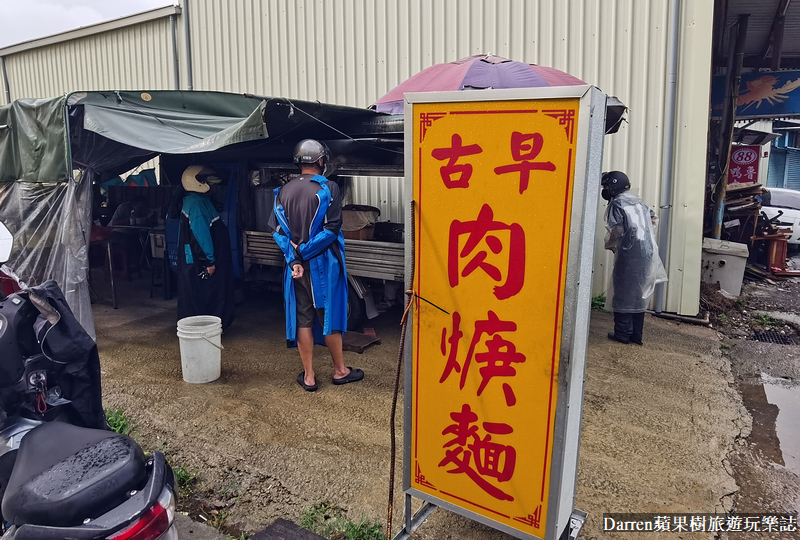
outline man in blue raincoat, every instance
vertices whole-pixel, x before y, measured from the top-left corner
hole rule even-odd
[[[316,140],[306,139],[297,144],[294,151],[294,161],[300,168],[300,174],[283,187],[275,189],[274,211],[270,221],[275,240],[285,255],[284,288],[287,340],[290,346],[298,346],[304,370],[297,377],[297,383],[307,391],[316,391],[318,386],[313,366],[313,349],[315,342],[328,347],[334,363],[333,384],[338,385],[363,380],[363,370],[345,367],[342,348],[342,336],[347,328],[347,309],[348,287],[346,274],[344,237],[341,231],[342,215],[341,197],[338,186],[323,175],[331,160],[327,147]]]

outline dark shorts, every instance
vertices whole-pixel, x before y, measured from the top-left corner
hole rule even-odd
[[[315,319],[315,315],[319,317],[320,325],[324,327],[324,321],[325,313],[324,308],[316,308],[314,307],[308,262],[303,262],[304,273],[302,278],[294,280],[294,284],[296,304],[296,316],[298,328],[313,328]]]

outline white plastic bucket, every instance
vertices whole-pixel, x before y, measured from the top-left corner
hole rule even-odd
[[[219,378],[221,370],[221,337],[222,331],[220,318],[213,316],[193,316],[179,320],[177,324],[177,335],[180,341],[181,361],[183,378],[185,382],[198,384],[211,382]]]

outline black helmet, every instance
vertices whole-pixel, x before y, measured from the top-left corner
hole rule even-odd
[[[602,174],[601,183],[602,188],[601,195],[605,200],[610,200],[615,196],[631,188],[630,182],[626,174],[620,171],[610,171]]]
[[[293,155],[294,164],[311,164],[315,163],[322,157],[326,163],[330,158],[330,154],[326,145],[314,139],[305,139],[296,144]]]

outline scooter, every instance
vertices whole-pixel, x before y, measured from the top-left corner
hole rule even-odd
[[[174,521],[176,501],[173,472],[159,451],[147,456],[132,438],[111,431],[105,419],[101,399],[99,356],[95,343],[76,320],[55,281],[0,298],[0,483],[2,540],[178,540]],[[0,261],[9,260],[13,238],[4,224],[0,223]]]

